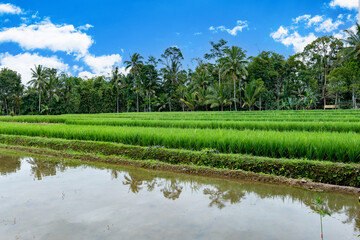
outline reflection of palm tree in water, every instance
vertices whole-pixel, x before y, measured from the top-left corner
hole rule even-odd
[[[165,183],[165,186],[162,190],[161,188],[161,192],[163,192],[164,197],[173,200],[175,200],[179,198],[183,188],[178,180],[171,179],[170,182],[170,184],[167,184],[168,182]]]
[[[226,202],[230,202],[230,204],[240,203],[241,199],[245,196],[245,192],[238,188],[234,189],[232,188],[221,188],[220,186],[216,186],[216,189],[206,188],[203,191],[204,195],[209,195],[209,199],[212,201],[209,203],[209,207],[217,206],[220,209],[224,208]]]
[[[117,179],[119,175],[119,172],[117,170],[113,169],[111,169],[110,174],[111,172],[111,177],[112,181],[113,179]]]
[[[21,161],[19,157],[13,156],[5,156],[5,155],[0,157],[0,174],[3,175],[7,175],[11,173],[15,173],[16,171],[20,170],[21,166]]]
[[[131,192],[136,193],[138,193],[142,188],[143,180],[137,176],[130,173],[127,174],[129,175],[124,175],[125,181],[123,181],[124,186],[125,185],[129,185],[129,192],[131,189]]]
[[[50,176],[55,176],[56,174],[57,166],[58,168],[59,164],[54,162],[49,162],[39,159],[34,158],[30,158],[30,159],[26,161],[30,164],[31,164],[31,172],[37,180],[42,180],[43,177]],[[62,167],[60,170],[64,170]]]

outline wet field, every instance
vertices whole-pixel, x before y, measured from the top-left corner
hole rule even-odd
[[[25,153],[15,153],[0,150],[0,239],[172,239],[267,239],[320,239],[320,219],[318,214],[314,213],[313,200],[319,197],[325,201],[327,210],[332,215],[323,218],[324,239],[345,240],[358,239],[360,224],[360,207],[357,196],[337,193],[317,192],[290,187],[260,183],[238,181],[216,178],[210,178],[167,172],[155,171],[123,166],[110,167],[82,165],[69,165],[42,157],[35,157]]]

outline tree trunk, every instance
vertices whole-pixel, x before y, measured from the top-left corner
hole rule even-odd
[[[262,110],[262,98],[260,94],[259,101],[259,108],[261,112]]]
[[[236,77],[237,76],[233,75],[234,87],[234,95],[233,98],[234,96],[233,102],[234,100],[234,105],[235,111],[237,111],[236,96]]]
[[[39,87],[39,113],[41,113],[41,87]]]
[[[152,111],[151,106],[151,95],[149,91],[149,112],[151,112]]]
[[[219,66],[218,78],[219,76],[219,88],[221,85],[221,71]]]
[[[327,79],[326,76],[327,70],[325,56],[324,57],[324,82],[322,91],[323,99],[324,109],[326,105],[326,96],[325,98],[326,90]]]
[[[338,101],[338,94],[336,92],[335,99],[335,105],[339,104],[338,103],[337,99]]]
[[[6,99],[6,96],[5,99],[5,103],[6,115],[10,114],[8,112],[8,107]]]
[[[117,98],[116,102],[117,100],[116,105],[116,109],[117,107],[116,112],[119,113],[119,96],[117,92]]]
[[[356,105],[355,92],[356,91],[352,90],[352,95],[353,109],[356,109]]]
[[[139,95],[137,91],[136,95],[137,99],[136,109],[137,107],[137,112],[139,112],[139,96],[137,95]]]
[[[240,77],[239,84],[239,107],[242,108],[243,107],[242,104],[241,95],[242,97],[241,92],[241,84],[242,80]]]

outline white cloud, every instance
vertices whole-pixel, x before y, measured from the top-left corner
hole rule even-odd
[[[298,22],[309,20],[311,16],[312,15],[305,14],[307,15],[303,15],[298,17],[292,20],[296,23],[300,23]]]
[[[340,20],[338,20],[334,22],[332,22],[334,21],[330,18],[322,22],[317,28],[316,26],[315,31],[320,32],[331,32],[337,30],[340,25],[344,24],[345,23]]]
[[[357,0],[332,0],[330,4],[331,7],[337,7],[346,8],[351,10],[352,9],[358,9],[359,7],[359,1]]]
[[[225,31],[229,33],[230,35],[235,36],[237,35],[237,32],[242,32],[243,29],[248,27],[248,25],[247,21],[243,21],[239,20],[237,22],[237,26],[231,29],[227,28],[224,26],[219,26],[215,28],[215,27],[212,26],[208,29],[211,31],[217,32],[218,30],[221,31]]]
[[[286,46],[288,47],[292,45],[295,52],[300,52],[309,44],[318,38],[312,33],[310,33],[306,36],[302,36],[296,31],[290,34],[289,33],[288,29],[282,26],[275,32],[271,33],[271,35],[270,35],[275,41],[280,42]]]
[[[92,24],[86,24],[77,28],[80,30],[84,30],[85,31],[95,26],[91,25]]]
[[[23,48],[27,50],[42,49],[48,49],[54,51],[63,51],[69,53],[74,53],[82,55],[85,55],[93,42],[92,38],[88,35],[78,30],[72,25],[55,25],[48,19],[47,19],[39,23],[30,25],[24,24],[18,27],[8,28],[4,28],[0,33],[0,42],[16,42]]]
[[[289,31],[288,29],[282,26],[280,26],[280,28],[275,32],[271,33],[270,37],[271,36],[274,39],[280,39],[286,37],[288,35]]]
[[[324,20],[322,16],[318,15],[315,16],[309,19],[308,24],[307,22],[308,27],[312,27],[310,26],[316,25],[318,24]]]
[[[298,23],[303,22],[306,24],[306,27],[310,27],[316,25],[320,24],[319,23],[324,21],[324,20],[323,16],[317,15],[316,14],[313,18],[311,15],[306,14],[298,17],[292,20],[296,24],[300,24]]]
[[[120,65],[122,58],[119,54],[113,54],[111,55],[106,55],[95,57],[97,56],[90,55],[86,55],[83,59],[87,66],[88,65],[92,72],[92,73],[86,71],[79,73],[79,76],[82,77],[86,76],[90,78],[91,77],[101,75],[108,76],[111,72],[114,65]],[[125,74],[125,69],[121,69],[122,70]]]
[[[79,73],[78,76],[79,77],[84,79],[88,78],[92,78],[96,76],[96,74],[94,74],[88,71],[83,71]]]
[[[202,32],[195,32],[194,34],[195,36],[202,35]]]
[[[5,4],[0,4],[0,15],[5,14],[21,14],[22,12],[21,8],[18,7],[9,3]]]
[[[12,55],[8,53],[0,54],[0,69],[5,67],[13,70],[21,74],[22,78],[22,83],[27,84],[31,79],[31,68],[34,68],[34,65],[42,65],[49,68],[55,68],[61,71],[67,71],[69,66],[56,56],[47,57],[41,56],[37,53],[30,53],[26,52],[21,54],[16,55]]]

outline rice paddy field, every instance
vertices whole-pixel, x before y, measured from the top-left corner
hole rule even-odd
[[[292,161],[300,162],[327,163],[331,169],[337,169],[339,165],[356,169],[341,174],[350,175],[356,180],[351,183],[352,186],[360,186],[359,168],[360,160],[360,111],[352,110],[339,110],[329,111],[315,110],[313,111],[277,111],[255,112],[193,112],[147,113],[95,114],[77,115],[0,117],[0,133],[3,140],[7,136],[12,136],[42,139],[55,139],[98,142],[103,142],[126,145],[194,152],[236,156],[258,159],[259,157],[273,161],[283,162]],[[294,176],[290,174],[291,177],[301,178],[309,174]],[[275,171],[276,175],[289,176],[289,172],[285,175]],[[334,173],[332,177],[336,178],[338,173]],[[153,157],[161,161],[161,157]],[[215,166],[221,168],[219,163]],[[338,183],[333,181],[329,183]]]

